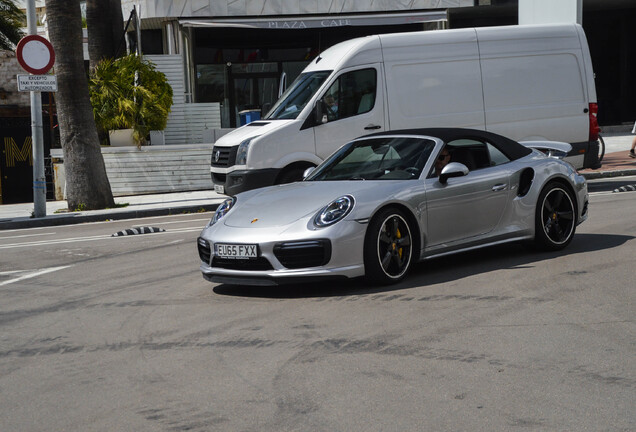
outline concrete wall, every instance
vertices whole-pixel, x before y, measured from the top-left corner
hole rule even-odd
[[[157,193],[181,192],[199,190],[211,190],[213,186],[210,174],[210,161],[212,149],[212,144],[201,144],[197,145],[173,145],[157,146],[102,147],[101,149],[113,196],[124,196]],[[52,149],[51,154],[54,163],[55,185],[55,195],[57,200],[64,200],[65,180],[62,149]]]
[[[9,105],[24,107],[30,106],[30,99],[29,92],[18,92],[17,87],[17,80],[16,75],[21,74],[27,74],[18,63],[14,52],[10,51],[4,51],[0,50],[0,108]]]

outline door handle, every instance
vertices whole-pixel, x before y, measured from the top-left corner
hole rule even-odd
[[[366,130],[373,130],[380,129],[383,127],[379,125],[369,125],[364,128]]]
[[[492,191],[496,192],[504,190],[508,187],[507,186],[506,184],[498,184],[492,187]]]

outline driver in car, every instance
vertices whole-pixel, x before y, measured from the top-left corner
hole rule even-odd
[[[435,176],[438,177],[441,173],[442,169],[450,162],[450,154],[447,148],[445,146],[441,151],[439,155],[438,155],[434,165],[435,171]]]
[[[327,94],[324,99],[327,108],[327,112],[329,120],[333,120],[338,118],[337,114],[338,110],[338,106],[336,101],[333,95],[331,94]]]

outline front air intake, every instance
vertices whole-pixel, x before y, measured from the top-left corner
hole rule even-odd
[[[331,244],[329,240],[325,239],[318,239],[320,240],[302,241],[279,243],[274,246],[274,253],[276,257],[285,268],[293,269],[322,266],[328,263],[331,257]]]
[[[202,262],[204,262],[209,265],[210,264],[211,250],[210,246],[207,240],[204,239],[200,237],[197,240],[197,246],[199,255]]]

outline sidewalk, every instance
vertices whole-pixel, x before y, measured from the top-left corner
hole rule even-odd
[[[214,210],[227,197],[211,191],[192,191],[161,194],[143,195],[120,197],[115,198],[116,204],[122,207],[100,210],[68,212],[66,201],[47,201],[46,206],[46,216],[41,218],[32,218],[34,203],[0,205],[0,230],[63,225],[110,220],[131,219],[144,217],[197,212]]]
[[[114,202],[122,207],[102,210],[67,212],[67,201],[48,201],[46,207],[46,216],[42,218],[32,218],[33,203],[0,205],[0,230],[74,224],[88,222],[139,218],[143,217],[176,214],[187,212],[212,211],[227,197],[209,190],[199,191],[117,197]],[[596,170],[582,170],[581,174],[588,179],[636,175],[636,160],[628,156],[629,145],[633,136],[624,133],[613,136],[605,136],[607,150],[600,169]]]
[[[588,180],[592,179],[623,176],[636,175],[636,159],[628,157],[629,145],[625,150],[606,154],[603,159],[601,168],[594,170],[589,169],[581,170],[580,173]]]

